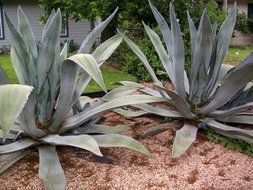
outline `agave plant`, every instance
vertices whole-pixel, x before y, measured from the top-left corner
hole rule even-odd
[[[134,106],[141,109],[135,112],[119,109],[115,110],[119,113],[130,116],[139,116],[147,113],[151,113],[183,121],[184,123],[183,127],[177,131],[173,146],[172,155],[175,157],[182,155],[196,139],[196,135],[199,128],[207,129],[210,128],[223,135],[253,143],[253,131],[233,126],[233,124],[247,124],[252,125],[252,114],[244,111],[253,107],[252,96],[252,85],[250,82],[253,78],[253,54],[251,54],[239,65],[235,67],[223,65],[221,65],[229,46],[236,19],[236,14],[237,8],[235,4],[218,32],[217,29],[217,23],[212,25],[205,9],[197,29],[188,13],[188,17],[191,40],[191,60],[189,77],[187,77],[185,70],[185,53],[182,35],[180,29],[172,3],[170,6],[170,28],[163,17],[149,0],[150,6],[160,28],[166,48],[164,48],[163,43],[158,35],[144,23],[144,27],[152,42],[168,76],[175,90],[175,91],[165,88],[162,82],[158,80],[147,59],[141,50],[123,33],[119,32],[126,42],[141,60],[148,71],[157,87],[158,91],[143,87],[142,85],[130,82],[122,82],[125,86],[142,87],[142,91],[155,97],[162,97],[166,100],[168,104],[174,106],[175,111],[158,108],[150,105],[143,104]],[[172,125],[163,124],[148,130],[148,133],[156,130],[165,129]]]
[[[101,72],[99,67],[104,63],[118,46],[122,40],[119,34],[106,41],[96,48],[92,54],[88,54],[94,42],[102,31],[114,16],[117,10],[107,19],[94,29],[86,38],[83,42],[77,54],[67,58],[68,52],[68,47],[67,43],[60,52],[61,11],[59,10],[51,14],[44,28],[40,46],[36,41],[28,20],[21,8],[19,6],[18,11],[18,29],[17,31],[6,14],[5,19],[10,32],[13,42],[11,50],[11,60],[17,76],[20,83],[30,85],[34,87],[33,93],[31,93],[23,110],[20,114],[16,123],[15,127],[11,128],[9,134],[5,121],[1,121],[3,132],[2,136],[3,142],[0,146],[0,153],[1,173],[16,162],[31,152],[25,150],[31,147],[38,147],[40,159],[39,168],[39,176],[43,181],[46,189],[66,189],[66,179],[57,154],[56,149],[57,145],[76,147],[90,151],[97,155],[102,156],[99,147],[126,147],[140,152],[149,156],[149,152],[137,141],[132,138],[117,133],[130,129],[128,126],[123,126],[113,127],[96,124],[100,118],[99,114],[117,107],[133,104],[154,102],[154,98],[148,95],[128,95],[140,87],[121,87],[110,92],[97,102],[91,105],[89,98],[85,97],[81,97],[81,95],[91,79],[97,82],[105,92],[106,91]],[[18,93],[16,99],[24,99]],[[155,101],[161,101],[161,98],[157,97]],[[2,104],[0,104],[0,110],[3,110]],[[14,98],[10,96],[11,100]]]

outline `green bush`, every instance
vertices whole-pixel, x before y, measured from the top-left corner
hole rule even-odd
[[[126,43],[121,43],[120,47],[119,47],[115,56],[115,57],[120,64],[123,70],[128,73],[133,75],[140,81],[152,81],[151,78],[147,72],[145,68],[136,55],[132,53],[132,52]],[[140,48],[145,54],[155,72],[162,78],[162,77],[163,76],[158,74],[163,72],[163,67],[153,46],[151,42],[146,34],[139,36],[135,36],[132,32],[130,35],[138,45]]]
[[[187,12],[181,10],[186,10],[188,9],[196,26],[198,26],[199,20],[200,17],[204,8],[202,1],[186,1],[180,0],[174,2],[175,10],[180,23],[181,29],[183,33],[184,43],[185,47],[186,69],[187,73],[189,70],[189,64],[191,59],[190,34],[188,26],[187,16]],[[139,80],[148,82],[152,80],[151,79],[143,65],[139,60],[138,57],[131,52],[125,43],[122,43],[114,56],[114,58],[122,67],[124,71],[129,73],[135,76]],[[155,72],[160,80],[170,80],[163,74],[163,67],[153,46],[147,35],[144,32],[140,35],[136,35],[133,31],[128,29],[131,33],[127,35],[131,37],[131,38],[145,54]],[[214,0],[210,0],[205,6],[210,17],[211,22],[213,23],[216,21],[219,27],[226,18],[226,14],[218,5]],[[165,8],[167,11],[162,10],[162,12],[169,25],[169,10]],[[132,25],[126,22],[119,28],[126,29]],[[150,27],[155,26],[157,25],[153,23],[149,23]],[[159,28],[155,28],[155,31],[160,34]],[[136,24],[136,27],[139,28],[141,24]]]

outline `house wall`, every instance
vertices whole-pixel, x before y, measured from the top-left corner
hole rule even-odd
[[[3,9],[6,13],[16,28],[17,26],[17,11],[18,5],[20,5],[28,18],[29,21],[33,30],[36,39],[40,41],[41,39],[43,29],[43,25],[39,23],[39,17],[43,14],[43,10],[40,6],[39,8],[38,2],[33,0],[33,1],[26,0],[18,1],[7,0],[5,1],[0,1],[2,3]],[[80,45],[89,32],[90,32],[91,28],[90,22],[88,21],[75,22],[74,20],[68,20],[68,30],[69,34],[68,37],[61,37],[61,41],[63,41],[67,39],[72,39],[77,43]],[[5,22],[4,23],[4,39],[0,39],[0,46],[5,45],[9,45],[11,44],[11,40],[10,36],[9,31]]]

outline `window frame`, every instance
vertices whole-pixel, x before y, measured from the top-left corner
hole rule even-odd
[[[0,23],[1,21],[0,26],[0,30],[2,34],[1,36],[0,34],[0,40],[5,40],[4,24],[3,9],[3,5],[0,1]]]
[[[68,15],[66,14],[62,14],[62,22],[65,22],[64,27],[65,25],[64,32],[66,33],[61,33],[60,36],[62,38],[68,38],[69,36],[69,30]],[[63,27],[63,24],[62,25]]]

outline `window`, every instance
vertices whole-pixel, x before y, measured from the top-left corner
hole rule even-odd
[[[68,37],[69,33],[68,28],[68,19],[67,14],[63,14],[62,17],[62,24],[61,35],[59,36],[64,37]]]
[[[4,29],[3,14],[3,10],[1,2],[0,5],[0,39],[4,39]]]
[[[253,17],[253,4],[248,4],[248,17]]]

